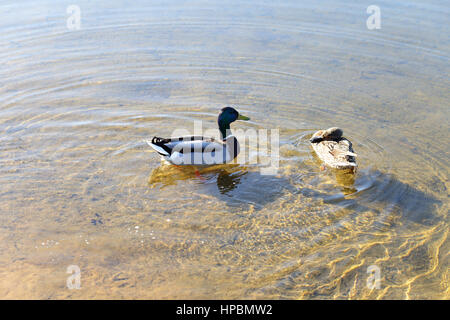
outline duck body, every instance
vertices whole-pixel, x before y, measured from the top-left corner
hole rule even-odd
[[[325,130],[320,130],[313,134],[312,138],[310,140],[311,146],[321,161],[330,167],[337,169],[350,169],[355,172],[357,166],[356,161],[356,154],[353,149],[351,142],[343,136],[343,131],[336,127]]]
[[[212,138],[208,138],[201,136],[189,136],[165,139],[163,138],[155,137],[150,141],[146,142],[160,155],[162,159],[172,164],[179,165],[211,165],[228,163],[235,159],[239,153],[239,142],[234,136],[230,135],[221,141]]]
[[[179,165],[212,165],[228,163],[235,159],[238,155],[240,150],[239,143],[236,137],[231,134],[230,129],[230,123],[239,120],[249,120],[249,118],[241,115],[232,107],[226,107],[221,110],[218,119],[218,123],[221,139],[218,140],[201,136],[189,136],[173,138],[165,138],[155,137],[147,142],[161,157],[164,160],[172,164]]]

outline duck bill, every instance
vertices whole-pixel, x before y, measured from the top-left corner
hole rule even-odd
[[[243,115],[239,115],[237,120],[242,120],[246,121],[250,120],[250,118]]]

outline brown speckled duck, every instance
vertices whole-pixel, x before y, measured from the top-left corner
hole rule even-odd
[[[326,130],[320,130],[314,133],[310,141],[313,148],[320,160],[330,167],[337,169],[350,169],[355,172],[357,166],[356,161],[356,155],[353,150],[351,142],[343,136],[343,130],[337,127],[333,127]]]

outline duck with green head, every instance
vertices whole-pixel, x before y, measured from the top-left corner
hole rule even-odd
[[[152,141],[147,141],[150,146],[159,154],[161,155],[162,159],[172,164],[181,165],[208,165],[221,164],[229,162],[236,158],[239,153],[239,142],[231,133],[230,128],[230,124],[237,120],[250,120],[247,116],[240,115],[238,111],[231,107],[224,107],[221,111],[218,117],[218,123],[221,140],[199,136],[187,136],[175,138],[165,138],[153,137]]]

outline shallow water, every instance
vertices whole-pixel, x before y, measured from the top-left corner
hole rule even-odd
[[[0,298],[62,299],[67,298],[134,298],[413,299],[449,299],[448,183],[449,109],[449,8],[440,1],[411,1],[381,2],[381,30],[366,29],[366,5],[343,1],[287,1],[275,4],[271,1],[134,1],[75,1],[81,10],[81,29],[68,30],[66,5],[45,1],[1,2],[0,83]],[[193,131],[195,121],[201,121],[204,129],[214,129],[219,108],[232,103],[252,121],[233,123],[235,129],[280,129],[280,167],[277,175],[262,175],[256,164],[216,166],[204,169],[167,167],[144,141],[154,135],[170,136],[177,127]],[[321,168],[307,141],[316,129],[340,125],[358,153],[358,171],[354,177]],[[66,287],[67,267],[74,264],[81,268],[81,290],[70,290]],[[380,271],[380,288],[367,288],[368,268],[374,264]]]

